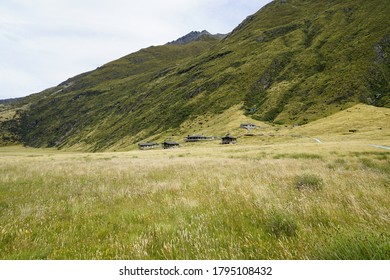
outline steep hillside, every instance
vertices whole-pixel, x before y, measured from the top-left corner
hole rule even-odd
[[[132,144],[155,135],[179,135],[184,123],[189,123],[206,114],[211,123],[230,108],[239,105],[245,110],[247,117],[276,124],[305,123],[325,117],[361,102],[372,105],[390,107],[390,2],[386,0],[348,0],[278,0],[271,3],[246,20],[224,39],[203,34],[193,41],[148,48],[108,64],[94,71],[77,76],[46,92],[38,94],[20,116],[19,135],[24,144],[39,147],[70,147],[98,151],[112,147],[125,148]],[[216,130],[214,134],[226,133]]]
[[[36,147],[49,147],[78,146],[82,149],[99,150],[105,149],[124,137],[135,134],[145,129],[154,130],[159,124],[154,121],[166,115],[155,107],[166,98],[159,94],[164,90],[163,82],[164,76],[171,72],[179,64],[208,50],[221,39],[205,36],[200,39],[184,45],[167,45],[147,48],[105,65],[92,72],[82,74],[68,80],[56,87],[39,94],[42,98],[31,103],[29,109],[22,114],[21,119],[20,133],[24,143]],[[140,141],[143,136],[135,136],[132,141]],[[146,116],[152,111],[153,123]],[[156,88],[160,83],[162,88]]]

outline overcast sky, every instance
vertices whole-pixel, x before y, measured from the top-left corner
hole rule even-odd
[[[247,17],[272,0],[123,0],[1,0],[0,5],[0,99],[25,96],[58,84],[73,76],[96,68],[110,61],[152,45],[161,45],[178,38],[192,31],[207,30],[212,33],[228,33]]]

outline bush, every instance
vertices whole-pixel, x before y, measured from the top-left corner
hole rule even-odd
[[[269,221],[268,225],[268,229],[271,234],[277,237],[284,236],[290,237],[295,236],[298,228],[298,226],[294,219],[288,215],[281,213],[278,212],[273,215]]]
[[[318,190],[322,189],[323,185],[323,180],[320,176],[313,174],[302,174],[304,175],[299,175],[295,177],[294,182],[294,186],[299,189],[301,190],[303,189]]]

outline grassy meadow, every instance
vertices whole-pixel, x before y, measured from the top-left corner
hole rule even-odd
[[[240,137],[236,145],[221,146],[218,141],[184,145],[180,149],[165,150],[89,153],[27,148],[17,146],[0,148],[0,259],[282,259],[390,259],[390,150],[368,146],[372,144],[389,146],[390,132],[387,109],[378,109],[372,118],[382,115],[379,121],[363,120],[373,107],[361,105],[335,115],[327,120],[292,129],[285,127],[263,127],[252,137]],[[359,112],[362,120],[356,122],[357,133],[344,132],[352,123],[346,119],[344,129],[342,116]],[[313,137],[321,139],[322,143],[314,142]]]
[[[270,147],[245,146],[184,148],[170,151],[159,151],[95,154],[60,153],[49,151],[26,150],[22,148],[1,148],[0,209],[0,259],[390,259],[390,152],[356,144],[350,145],[306,143],[300,147],[296,145],[278,145]]]

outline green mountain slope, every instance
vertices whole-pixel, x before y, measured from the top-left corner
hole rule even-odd
[[[22,114],[20,130],[24,143],[36,147],[68,146],[81,145],[81,149],[88,148],[93,151],[104,149],[112,145],[122,138],[140,131],[152,124],[164,112],[155,112],[157,104],[164,99],[160,94],[164,88],[155,89],[155,84],[162,84],[163,77],[171,72],[174,67],[189,58],[196,56],[212,47],[219,39],[206,36],[184,46],[178,45],[168,45],[148,48],[105,65],[94,71],[77,76],[68,80],[47,92],[37,102],[33,102],[28,110]],[[153,111],[153,119],[145,118],[149,111]],[[139,141],[141,137],[135,137],[133,141]]]
[[[386,0],[348,0],[278,0],[271,3],[246,20],[224,39],[205,35],[187,44],[152,47],[107,64],[97,70],[77,76],[32,98],[19,115],[17,135],[27,145],[38,147],[71,147],[95,151],[108,149],[112,147],[125,147],[145,139],[157,139],[170,135],[180,135],[180,125],[205,115],[211,120],[234,106],[240,105],[247,116],[256,120],[281,124],[298,123],[303,124],[332,114],[361,102],[377,106],[390,107],[390,2]],[[215,131],[220,134],[226,131]]]

